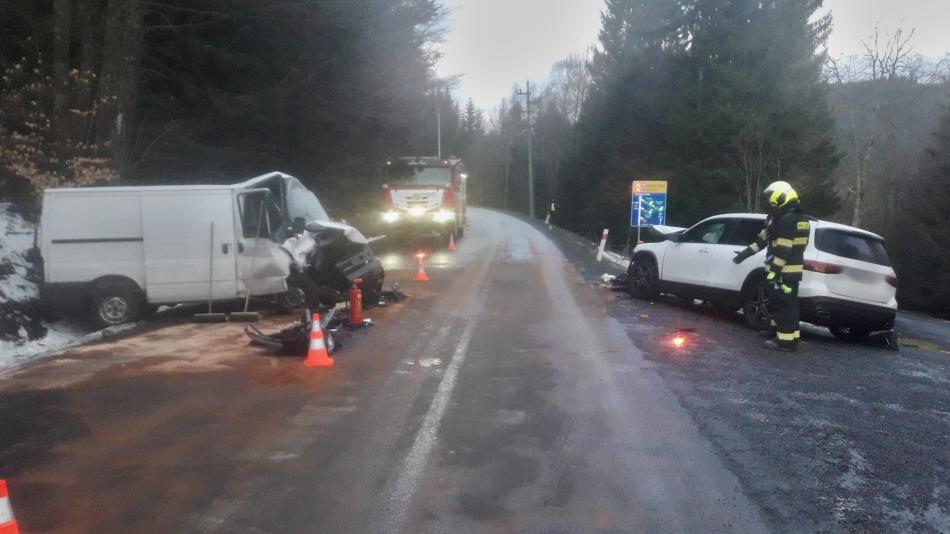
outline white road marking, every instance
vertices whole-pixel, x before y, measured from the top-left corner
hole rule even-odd
[[[475,313],[470,314],[452,357],[435,394],[432,402],[396,481],[390,499],[389,520],[383,531],[390,532],[401,532],[405,525],[412,500],[415,494],[418,482],[424,470],[436,440],[438,431],[456,383],[459,369],[465,360],[483,300],[476,307]]]

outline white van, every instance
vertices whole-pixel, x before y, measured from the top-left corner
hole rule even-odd
[[[44,262],[43,299],[51,304],[88,310],[98,325],[107,326],[136,320],[149,305],[238,299],[248,294],[255,296],[285,293],[293,259],[280,246],[288,232],[287,206],[292,206],[305,220],[328,219],[317,198],[295,178],[281,173],[272,173],[233,185],[209,185],[51,189],[44,192],[38,243]]]

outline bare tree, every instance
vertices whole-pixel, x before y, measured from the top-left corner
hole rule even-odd
[[[852,166],[853,180],[847,189],[851,204],[850,225],[861,226],[864,217],[869,171],[879,143],[884,135],[895,128],[894,122],[895,110],[889,108],[892,104],[885,100],[885,91],[874,91],[869,110],[859,109],[845,91],[839,91],[834,100],[842,107],[847,117],[846,124],[839,125],[844,131],[848,141],[847,150]],[[867,82],[873,84],[888,84],[900,79],[916,79],[922,73],[923,57],[914,52],[911,42],[915,33],[913,29],[907,32],[901,27],[889,37],[883,38],[877,27],[870,38],[862,42],[864,49],[863,55],[835,59],[829,55],[825,70],[825,79],[839,86],[851,83]]]

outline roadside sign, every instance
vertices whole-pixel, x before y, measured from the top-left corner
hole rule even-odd
[[[631,217],[630,226],[638,228],[642,226],[666,225],[667,201],[668,182],[664,181],[634,181],[632,186],[631,207]]]

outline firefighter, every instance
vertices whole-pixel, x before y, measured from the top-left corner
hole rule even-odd
[[[772,338],[764,343],[768,349],[792,352],[797,350],[800,336],[799,319],[798,287],[802,277],[804,264],[804,252],[809,242],[810,228],[810,218],[803,214],[797,193],[787,182],[779,181],[771,184],[765,189],[764,194],[769,207],[769,213],[763,229],[758,235],[756,241],[737,254],[733,261],[738,264],[767,246],[767,254],[765,263],[766,275],[772,294],[773,310],[772,327],[765,335]]]

